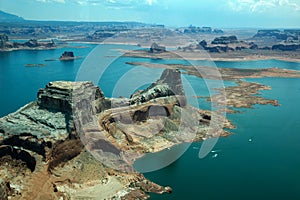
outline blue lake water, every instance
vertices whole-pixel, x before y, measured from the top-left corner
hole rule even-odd
[[[151,195],[152,199],[245,199],[300,199],[300,94],[300,79],[284,78],[246,79],[271,86],[273,90],[261,92],[264,97],[278,100],[281,106],[275,107],[268,105],[258,105],[251,109],[241,109],[243,113],[227,115],[237,127],[231,136],[226,138],[220,138],[214,149],[218,153],[211,153],[203,159],[198,159],[198,153],[201,143],[193,143],[183,155],[175,162],[163,169],[145,174],[147,178],[162,185],[170,185],[173,189],[173,193],[165,195]],[[3,116],[36,99],[36,95],[39,88],[43,88],[50,81],[88,79],[83,76],[78,78],[78,71],[83,69],[81,65],[96,46],[91,44],[72,44],[85,46],[89,48],[66,48],[53,50],[0,52],[0,91],[1,95],[0,116]],[[190,62],[174,60],[158,60],[135,58],[117,58],[121,54],[115,49],[133,49],[133,46],[115,45],[104,45],[102,54],[95,58],[91,57],[93,66],[90,70],[96,73],[110,61],[114,61],[105,70],[97,82],[108,97],[115,96],[128,96],[136,84],[140,89],[150,84],[150,80],[156,80],[161,73],[161,69],[149,69],[141,67],[134,67],[124,63],[128,61],[166,63],[181,63],[186,64]],[[257,68],[276,67],[300,70],[300,63],[271,60],[261,61],[225,62],[214,62],[219,67]],[[200,96],[207,96],[209,92],[203,80],[189,75],[183,75],[193,89],[194,94]],[[58,58],[65,50],[73,50],[76,56],[83,56],[83,59],[65,62],[58,61],[46,62],[45,59]],[[196,99],[200,108],[210,109],[210,104],[203,99]],[[166,156],[166,152],[161,152],[147,157],[159,160]],[[202,61],[192,61],[198,65],[211,66],[212,62]],[[25,67],[26,64],[39,64],[37,63],[47,64],[43,67]],[[224,85],[234,85],[230,82],[225,82]],[[137,161],[137,165],[144,163]],[[126,87],[132,89],[127,91]]]
[[[269,79],[252,80],[254,81],[270,85],[274,88],[270,91],[263,92],[264,97],[274,98],[278,99],[281,105],[280,107],[258,105],[251,109],[243,109],[244,113],[240,114],[233,114],[228,116],[238,128],[234,130],[234,134],[226,138],[220,138],[214,149],[218,155],[215,159],[213,152],[203,159],[198,159],[198,153],[201,143],[194,143],[179,160],[165,168],[158,171],[144,174],[146,177],[162,185],[169,185],[174,189],[172,194],[163,196],[153,195],[151,199],[183,199],[187,196],[191,199],[284,199],[300,199],[300,161],[299,157],[300,149],[300,117],[298,113],[300,112],[300,79],[269,78]],[[160,157],[160,152],[155,156]]]

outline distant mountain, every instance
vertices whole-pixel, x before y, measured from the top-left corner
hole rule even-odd
[[[13,22],[24,21],[24,19],[23,18],[16,15],[15,15],[8,13],[4,12],[0,10],[0,22]]]

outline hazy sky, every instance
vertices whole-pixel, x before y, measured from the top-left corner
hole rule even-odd
[[[12,13],[28,19],[43,20],[61,20],[84,21],[135,21],[160,24],[161,23],[170,26],[187,26],[191,24],[199,26],[228,27],[256,27],[260,28],[287,27],[293,28],[294,27],[300,28],[300,0],[0,0],[0,10]]]

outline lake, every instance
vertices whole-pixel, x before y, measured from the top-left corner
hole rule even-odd
[[[269,91],[262,91],[262,95],[266,98],[277,99],[281,106],[275,107],[268,105],[257,105],[252,109],[240,109],[241,113],[228,115],[229,119],[237,126],[232,135],[226,138],[221,137],[211,153],[203,159],[198,159],[198,153],[202,143],[193,143],[183,155],[177,161],[162,169],[144,174],[149,179],[159,184],[173,187],[173,193],[164,195],[152,195],[151,199],[247,199],[300,199],[300,79],[284,78],[260,78],[247,80],[269,85],[273,88]],[[135,46],[117,45],[102,45],[97,58],[89,55],[98,48],[93,44],[74,44],[70,47],[52,50],[24,50],[9,52],[0,52],[0,89],[1,93],[0,116],[4,116],[16,110],[27,103],[35,100],[38,89],[44,87],[49,81],[64,80],[89,80],[89,75],[96,75],[91,79],[99,85],[107,97],[127,96],[138,88],[144,88],[159,77],[162,69],[149,69],[141,67],[133,67],[124,63],[128,61],[164,63],[177,63],[190,64],[186,61],[174,60],[159,60],[136,58],[130,58],[118,57],[122,54],[117,49],[135,49]],[[258,68],[275,67],[300,70],[300,63],[271,60],[264,60],[260,61],[226,62],[194,61],[192,63],[207,66],[215,65],[219,67]],[[206,96],[210,93],[203,80],[192,76],[184,75],[196,95]],[[168,150],[147,156],[135,162],[137,167],[142,166],[146,160],[152,159],[157,162],[170,152],[181,148],[180,145]],[[74,51],[76,56],[82,56],[82,59],[64,62],[60,61],[45,62],[45,59],[57,58],[65,51]],[[210,109],[211,104],[202,99],[196,99],[200,108]],[[45,67],[25,67],[26,64],[45,64]],[[225,82],[224,85],[234,85],[230,82]],[[86,48],[75,48],[78,46],[86,46]]]

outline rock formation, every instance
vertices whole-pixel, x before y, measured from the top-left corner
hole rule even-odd
[[[37,42],[39,41],[35,39],[31,39],[24,43],[14,42],[9,42],[9,39],[7,35],[3,34],[1,35],[0,36],[0,50],[10,50],[27,49],[47,49],[57,47],[52,39],[50,42]]]
[[[272,48],[272,50],[276,50],[287,51],[296,51],[300,49],[300,44],[276,44],[278,45],[273,45]]]
[[[258,49],[258,45],[253,42],[250,42],[249,45],[250,45],[249,49],[255,50]]]
[[[26,46],[32,48],[38,47],[39,45],[37,40],[35,39],[31,39],[23,44]]]
[[[217,34],[224,33],[223,30],[219,29],[214,29],[210,27],[200,27],[192,26],[192,25],[188,27],[183,30],[183,33],[188,34],[197,34],[201,33],[204,34],[202,33],[209,34],[213,34],[213,33]]]
[[[137,104],[142,103],[158,98],[163,97],[176,96],[178,100],[177,105],[181,106],[185,106],[186,104],[186,100],[184,91],[183,87],[181,83],[181,75],[179,71],[174,70],[166,69],[161,76],[159,80],[151,85],[145,90],[140,92],[136,92],[135,94],[131,95],[130,104]]]
[[[290,39],[295,40],[299,40],[300,30],[298,29],[285,30],[283,31],[275,29],[270,29],[272,30],[258,30],[257,34],[254,35],[253,38],[274,38],[278,40],[286,40],[290,38]]]
[[[133,169],[132,163],[147,152],[156,152],[179,143],[205,139],[214,136],[208,134],[211,112],[199,110],[187,105],[179,71],[167,69],[163,73],[159,80],[143,91],[135,93],[128,99],[106,99],[100,88],[89,82],[67,82],[63,81],[51,82],[43,89],[39,90],[37,101],[28,104],[17,111],[0,119],[0,170],[1,174],[0,185],[0,197],[14,199],[66,199],[89,198],[100,195],[102,199],[108,198],[127,199],[144,199],[149,197],[146,193],[150,192],[161,193],[170,192],[171,188],[160,186],[147,180]],[[226,135],[226,131],[221,134]]]
[[[71,60],[75,59],[74,54],[72,51],[66,51],[60,56],[59,60]]]
[[[199,45],[203,48],[206,48],[207,44],[208,43],[204,40],[203,39],[200,43],[199,41]]]
[[[239,41],[236,36],[220,36],[222,37],[217,37],[209,44],[204,40],[195,45],[191,44],[189,46],[180,48],[179,50],[187,51],[187,50],[191,51],[198,50],[205,50],[212,53],[220,53],[236,51],[240,51],[246,49],[258,49],[258,46],[253,42],[248,43],[243,41]]]
[[[1,34],[0,37],[0,49],[2,49],[6,47],[6,43],[8,42],[8,36],[4,34]]]
[[[156,43],[153,43],[150,48],[150,53],[159,53],[167,51],[166,50],[166,48],[162,46],[160,46]]]
[[[112,37],[117,34],[118,34],[123,31],[127,31],[129,30],[127,26],[119,26],[117,27],[106,27],[95,31],[93,34],[86,36],[86,39],[91,40],[103,41],[104,40],[108,38]]]
[[[238,41],[237,37],[235,36],[220,36],[222,37],[217,37],[210,43],[215,44],[224,44],[237,43]]]

